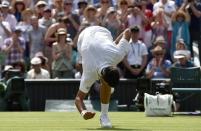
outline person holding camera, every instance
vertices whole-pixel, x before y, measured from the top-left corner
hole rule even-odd
[[[106,28],[99,26],[92,26],[84,29],[80,34],[78,40],[78,50],[81,55],[82,61],[83,72],[80,84],[79,90],[77,93],[75,100],[75,104],[78,110],[82,117],[86,120],[91,119],[95,116],[95,112],[87,110],[87,109],[84,103],[84,100],[88,93],[92,85],[96,80],[100,80],[101,84],[100,91],[101,111],[100,120],[101,127],[106,128],[112,128],[112,125],[108,115],[110,96],[111,98],[111,87],[116,87],[119,81],[120,75],[117,67],[116,66],[125,56],[130,50],[130,46],[129,41],[131,36],[130,29],[125,30],[117,39],[114,43],[110,32]]]

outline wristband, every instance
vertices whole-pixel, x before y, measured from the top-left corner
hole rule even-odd
[[[85,114],[86,114],[87,110],[83,110],[81,113],[82,118]]]

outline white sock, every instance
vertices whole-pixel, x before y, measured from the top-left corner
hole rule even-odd
[[[109,106],[109,104],[102,104],[101,102],[101,114],[108,114]]]

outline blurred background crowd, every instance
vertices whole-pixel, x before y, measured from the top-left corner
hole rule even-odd
[[[1,0],[0,9],[0,48],[1,78],[5,78],[5,72],[10,69],[19,69],[24,77],[29,79],[68,78],[80,78],[82,73],[81,63],[79,55],[77,51],[77,40],[80,32],[85,28],[89,26],[99,25],[107,28],[115,40],[126,28],[130,28],[132,37],[130,41],[130,52],[118,66],[121,73],[121,78],[137,78],[141,77],[154,78],[168,78],[170,74],[169,68],[173,66],[180,67],[187,67],[200,66],[194,63],[193,43],[197,44],[198,50],[201,50],[200,44],[201,40],[201,0],[142,0]]]

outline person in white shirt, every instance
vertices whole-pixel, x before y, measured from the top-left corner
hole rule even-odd
[[[123,63],[125,67],[125,72],[124,77],[126,78],[130,78],[134,79],[135,78],[139,78],[143,76],[144,74],[144,70],[146,66],[147,62],[147,57],[148,53],[146,45],[141,41],[139,40],[140,28],[138,26],[134,26],[132,27],[131,28],[131,41],[130,48],[131,48],[130,52],[126,56],[123,61]]]
[[[30,79],[49,79],[50,77],[50,75],[48,71],[42,68],[41,67],[41,59],[39,57],[35,57],[31,59],[31,61],[32,69],[27,72],[27,77],[25,78]]]
[[[2,1],[1,5],[1,9],[2,15],[4,19],[4,20],[8,22],[10,26],[12,31],[14,31],[17,24],[17,21],[14,15],[9,13],[9,11],[10,3],[8,1],[4,0],[5,1]]]
[[[124,57],[128,53],[130,49],[130,45],[128,42],[130,39],[130,34],[131,34],[129,29],[125,30],[114,42],[110,32],[106,28],[98,26],[92,26],[83,30],[79,36],[78,41],[78,45],[77,43],[79,53],[80,53],[82,58],[82,62],[83,72],[80,85],[79,90],[75,99],[75,104],[82,117],[86,120],[93,118],[95,115],[95,113],[87,110],[83,101],[90,89],[90,88],[95,81],[100,79],[101,85],[100,91],[101,107],[101,114],[100,119],[101,127],[106,128],[112,128],[112,125],[108,117],[108,112],[109,104],[111,93],[111,87],[115,87],[119,81],[119,74],[118,70],[116,66]]]

